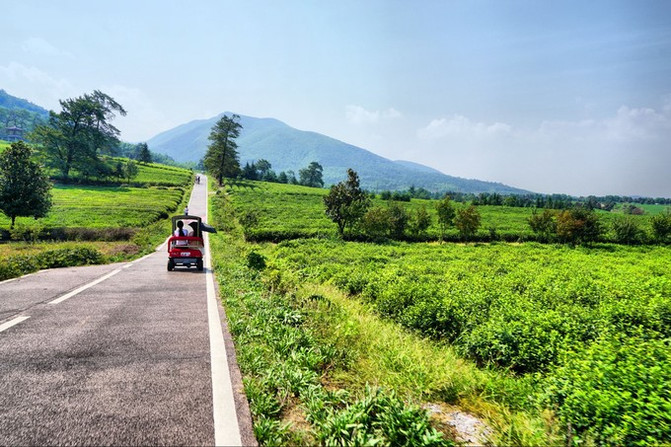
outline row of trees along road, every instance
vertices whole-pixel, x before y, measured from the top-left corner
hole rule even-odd
[[[216,122],[212,128],[208,138],[211,142],[204,157],[203,163],[207,171],[217,179],[219,186],[223,185],[224,178],[234,178],[240,176],[251,179],[257,179],[257,175],[264,176],[271,172],[271,164],[266,160],[259,160],[255,166],[247,164],[242,171],[240,167],[237,139],[243,127],[239,122],[240,116],[235,114],[230,116],[225,115]],[[300,184],[315,187],[323,187],[323,167],[317,162],[311,162],[308,167],[299,170]],[[283,173],[286,180],[282,183],[288,183],[288,176]]]

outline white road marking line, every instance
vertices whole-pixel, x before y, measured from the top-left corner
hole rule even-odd
[[[217,304],[217,296],[215,290],[213,273],[211,268],[209,238],[209,234],[205,234],[205,251],[206,257],[205,261],[208,317],[211,359],[213,404],[213,410],[215,445],[220,446],[237,446],[242,445],[236,410],[232,383],[228,366],[228,359]],[[207,221],[207,202],[206,204],[205,219]],[[205,191],[207,198],[207,185]]]
[[[21,316],[13,319],[1,325],[0,326],[0,332],[2,332],[14,326],[15,325],[20,323],[30,318],[30,316]]]
[[[62,302],[101,282],[115,275],[120,272],[123,268],[118,268],[107,274],[89,283],[82,286],[77,289],[62,296],[48,303],[50,304],[57,304]]]

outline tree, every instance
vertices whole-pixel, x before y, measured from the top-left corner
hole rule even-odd
[[[314,161],[309,164],[307,168],[301,169],[299,170],[300,184],[302,185],[314,187],[324,187],[323,176],[323,167],[317,162]]]
[[[415,237],[417,237],[424,234],[429,227],[431,223],[431,218],[427,210],[425,205],[420,206],[422,207],[417,208],[413,219],[411,222],[411,230]]]
[[[557,225],[554,219],[554,213],[547,209],[544,209],[542,213],[538,214],[535,208],[532,211],[532,215],[527,220],[527,221],[532,231],[545,241],[549,241],[552,236],[556,231]]]
[[[444,240],[445,232],[448,227],[453,225],[453,221],[455,216],[455,210],[451,202],[451,198],[446,195],[443,199],[436,204],[436,208],[438,216],[438,223],[440,228],[441,234],[441,241]]]
[[[152,161],[152,156],[147,144],[143,142],[138,144],[136,150],[137,155],[136,158],[139,162],[144,163],[151,163]]]
[[[364,215],[370,204],[370,201],[367,195],[360,187],[359,179],[357,173],[351,169],[347,169],[348,178],[345,182],[341,182],[332,186],[328,194],[323,198],[326,209],[325,212],[328,217],[337,224],[339,233],[342,236],[346,227],[351,231],[352,226]]]
[[[598,240],[603,231],[603,228],[595,212],[582,207],[576,207],[569,210],[565,210],[558,214],[556,218],[557,226],[557,236],[564,242],[568,242],[572,244],[581,243],[590,243]]]
[[[97,162],[99,152],[110,150],[119,143],[118,137],[121,132],[108,122],[114,118],[116,112],[125,117],[126,111],[113,98],[97,90],[90,94],[86,94],[81,97],[59,101],[62,108],[60,113],[50,112],[48,123],[37,127],[31,135],[31,139],[42,145],[49,165],[59,170],[62,176],[67,179],[72,169],[80,169],[89,164]]]
[[[127,180],[128,184],[130,184],[130,181],[135,177],[136,177],[139,171],[137,164],[133,161],[133,160],[129,159],[128,160],[124,166],[123,169],[124,176]]]
[[[219,186],[223,186],[223,177],[234,177],[240,172],[240,168],[237,149],[237,144],[235,140],[239,136],[242,126],[239,122],[240,117],[235,114],[230,117],[225,115],[214,125],[208,138],[212,142],[208,147],[204,160],[204,164],[208,172],[210,173],[217,179]]]
[[[40,166],[31,160],[31,149],[24,142],[20,141],[13,144],[0,155],[0,210],[12,220],[10,228],[14,228],[16,216],[31,216],[35,219],[46,216],[52,205],[51,196],[51,184]]]
[[[259,159],[256,163],[256,170],[257,170],[259,174],[259,178],[263,179],[270,171],[272,167],[271,163],[267,160],[263,159]]]
[[[372,207],[364,215],[362,219],[362,225],[364,233],[368,236],[375,239],[380,239],[389,234],[389,212],[387,208],[377,207]]]
[[[406,227],[409,221],[409,217],[404,207],[397,202],[391,201],[393,202],[389,202],[388,210],[389,218],[389,231],[390,237],[397,239],[402,239],[404,236]]]
[[[463,238],[467,240],[475,235],[480,226],[481,217],[476,207],[472,204],[468,207],[457,210],[454,220],[454,224]]]

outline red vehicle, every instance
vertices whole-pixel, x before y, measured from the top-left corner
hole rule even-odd
[[[202,231],[216,233],[215,229],[202,222],[201,217],[190,215],[180,215],[172,217],[172,235],[168,240],[168,262],[167,267],[168,271],[172,271],[176,266],[184,266],[188,268],[195,266],[198,271],[203,271],[204,241],[202,235]]]

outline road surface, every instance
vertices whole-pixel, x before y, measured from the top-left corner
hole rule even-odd
[[[208,256],[204,273],[194,269],[166,271],[167,253],[162,250],[134,262],[106,265],[48,270],[0,283],[0,445],[254,445],[247,406],[220,304],[216,298]],[[190,214],[206,216],[207,181],[195,185],[189,206]]]

